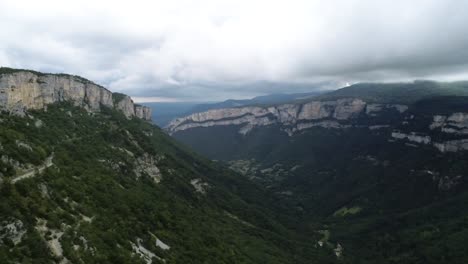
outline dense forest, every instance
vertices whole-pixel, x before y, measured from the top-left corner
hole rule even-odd
[[[146,261],[176,263],[303,263],[310,259],[333,259],[331,250],[318,250],[313,246],[320,236],[307,237],[288,226],[287,217],[277,217],[273,196],[247,179],[186,149],[153,125],[137,118],[130,120],[115,110],[105,109],[100,113],[90,113],[80,108],[65,103],[48,106],[47,111],[30,111],[25,118],[2,114],[0,132],[1,172],[0,197],[0,258],[3,263],[50,263],[56,261],[79,263],[137,263]],[[48,157],[53,161],[51,166],[43,166]]]

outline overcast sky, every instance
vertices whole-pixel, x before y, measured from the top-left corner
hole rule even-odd
[[[230,98],[243,98],[267,93],[288,92],[303,92],[308,90],[337,88],[348,83],[367,81],[395,81],[419,79],[453,80],[468,79],[468,1],[458,0],[351,0],[295,1],[225,0],[105,1],[92,0],[66,1],[43,0],[39,1],[0,0],[0,65],[50,72],[65,72],[83,76],[116,91],[123,92],[136,97],[152,97],[158,100],[218,100]]]

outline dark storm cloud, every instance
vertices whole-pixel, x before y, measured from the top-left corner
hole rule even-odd
[[[214,0],[194,1],[181,0],[169,1],[145,1],[137,0],[130,2],[108,1],[19,1],[5,0],[0,3],[0,65],[52,72],[66,72],[82,75],[118,91],[141,97],[173,98],[183,100],[202,100],[246,97],[269,93],[288,92],[302,92],[315,89],[337,88],[348,83],[364,81],[396,81],[418,79],[436,79],[445,80],[468,79],[468,2],[455,0],[374,1],[368,0],[303,1],[299,0],[281,1]]]

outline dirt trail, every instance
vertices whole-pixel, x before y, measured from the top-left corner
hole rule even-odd
[[[12,178],[11,183],[13,183],[13,184],[21,180],[28,178],[34,177],[38,175],[38,174],[42,172],[47,168],[53,165],[53,153],[52,155],[46,158],[43,164],[34,168],[28,170],[20,175],[18,175]]]

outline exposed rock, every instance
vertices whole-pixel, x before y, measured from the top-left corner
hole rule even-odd
[[[446,116],[440,115],[436,115],[434,116],[433,117],[433,122],[430,126],[430,129],[433,129],[438,128],[443,126],[447,118]]]
[[[151,108],[140,105],[135,104],[134,107],[135,116],[142,119],[147,120],[151,120],[151,117],[152,113]]]
[[[170,248],[170,246],[166,244],[157,238],[156,239],[156,246],[164,250],[169,250]]]
[[[390,135],[394,138],[399,139],[406,139],[412,142],[415,142],[421,144],[429,144],[431,141],[431,137],[426,135],[419,135],[415,132],[411,132],[410,134],[403,133],[401,132],[395,131]]]
[[[124,153],[129,156],[133,157],[135,156],[134,153],[124,148],[117,147],[111,146],[112,149],[118,150]]]
[[[313,127],[333,128],[337,129],[340,128],[348,128],[352,126],[348,125],[343,125],[336,121],[332,120],[325,120],[325,121],[302,123],[297,124],[296,126],[290,129],[285,129],[286,133],[287,132],[291,131],[288,134],[292,135],[293,133]]]
[[[398,140],[406,140],[420,144],[430,144],[436,148],[441,152],[456,152],[464,150],[468,150],[468,139],[462,139],[452,140],[441,142],[431,142],[432,140],[430,136],[423,134],[419,134],[415,132],[404,133],[397,131],[391,132],[391,137]],[[417,145],[407,143],[408,147],[409,146],[417,147]],[[388,140],[391,142],[393,140]]]
[[[459,175],[455,177],[450,177],[446,176],[440,177],[438,183],[438,189],[442,191],[448,191],[450,190],[461,183],[463,177],[460,175]]]
[[[121,110],[126,117],[129,118],[133,116],[135,116],[135,109],[134,104],[130,97],[125,95],[124,94],[123,98],[119,98],[118,100],[114,100],[116,101],[116,106],[115,104],[116,109]]]
[[[114,108],[113,94],[107,89],[92,82],[76,76],[62,74],[58,75],[54,74],[39,74],[27,71],[20,71],[12,73],[0,75],[0,109],[21,116],[25,116],[26,109],[46,109],[47,105],[56,102],[70,102],[76,106],[81,106],[88,110],[93,112],[100,111],[101,106]],[[115,108],[122,110],[127,117],[136,116],[133,102],[128,96],[124,100],[115,105]],[[143,114],[139,117],[150,121],[151,113],[151,109],[144,106],[139,106],[139,111]]]
[[[32,151],[32,147],[28,144],[18,140],[15,141],[17,142],[15,142],[18,148],[22,148],[28,150],[28,151]]]
[[[43,183],[42,183],[38,185],[38,187],[41,193],[41,196],[44,198],[50,198],[49,192],[47,186]]]
[[[458,140],[453,140],[447,141],[440,143],[434,143],[434,145],[439,151],[444,152],[455,152],[463,150],[468,150],[468,139],[462,139]]]
[[[258,165],[256,165],[255,160],[232,160],[230,161],[229,162],[229,168],[243,175],[247,175],[250,171],[254,171],[258,170]]]
[[[136,159],[135,169],[134,171],[137,176],[137,177],[141,177],[142,173],[147,175],[152,179],[153,179],[155,183],[159,183],[162,179],[162,175],[159,169],[156,165],[157,163],[157,159],[149,154],[145,153],[145,154],[141,156]]]
[[[254,225],[248,222],[241,219],[237,216],[230,213],[226,211],[223,212],[230,218],[235,220],[244,225],[252,228],[257,228]]]
[[[366,107],[366,114],[370,115],[371,116],[375,116],[380,112],[386,109],[393,109],[401,113],[405,112],[408,108],[408,106],[399,104],[368,104]]]
[[[46,241],[48,247],[50,251],[55,257],[62,258],[61,262],[59,263],[71,263],[67,258],[63,257],[63,249],[60,240],[64,233],[63,231],[53,229],[49,229],[47,226],[47,221],[43,219],[37,219],[37,224],[35,228],[39,233]]]
[[[459,113],[454,113],[449,116],[439,115],[435,115],[433,118],[433,123],[430,125],[430,129],[435,129],[440,128],[442,132],[456,134],[468,134],[468,113],[463,113],[457,112]]]
[[[329,117],[332,115],[332,111],[336,105],[332,102],[325,102],[313,101],[308,103],[307,103],[302,106],[302,109],[298,115],[298,119],[303,120],[310,120],[321,119]]]
[[[36,128],[41,128],[44,124],[44,122],[43,121],[38,119],[39,120],[36,120],[34,124]]]
[[[201,193],[201,194],[205,194],[208,188],[209,188],[209,184],[205,182],[204,182],[199,178],[198,178],[190,181],[191,185],[194,187],[195,191]]]
[[[147,264],[151,264],[154,258],[161,260],[163,260],[161,258],[156,255],[156,254],[145,248],[142,244],[143,240],[140,238],[136,238],[137,242],[136,244],[131,242],[130,243],[132,247],[134,252],[140,256]]]
[[[339,120],[346,120],[355,117],[361,113],[365,109],[366,103],[363,101],[359,99],[341,99],[337,101],[337,103],[333,116],[335,118]]]
[[[227,125],[243,125],[238,132],[244,135],[248,133],[255,127],[276,124],[280,124],[289,135],[301,130],[317,126],[328,128],[344,128],[350,126],[341,124],[340,122],[356,118],[370,110],[366,110],[367,103],[359,99],[348,98],[332,101],[313,101],[300,104],[286,104],[268,107],[250,106],[238,108],[231,108],[210,110],[205,112],[197,113],[184,117],[178,118],[170,122],[166,128],[171,134],[180,131],[198,127],[224,126]],[[377,112],[387,108],[395,108],[398,112],[406,111],[407,107],[402,105],[384,105],[377,107],[374,105],[371,112],[375,114]]]
[[[391,126],[387,125],[374,125],[367,127],[371,130],[376,130],[381,129],[388,128]]]
[[[334,250],[335,254],[337,258],[341,258],[343,254],[343,248],[340,243],[337,243],[336,248]]]
[[[22,240],[22,238],[26,233],[27,232],[22,221],[17,219],[11,218],[0,223],[0,243],[1,245],[3,239],[7,239],[11,240],[14,245],[15,245],[19,244]]]

